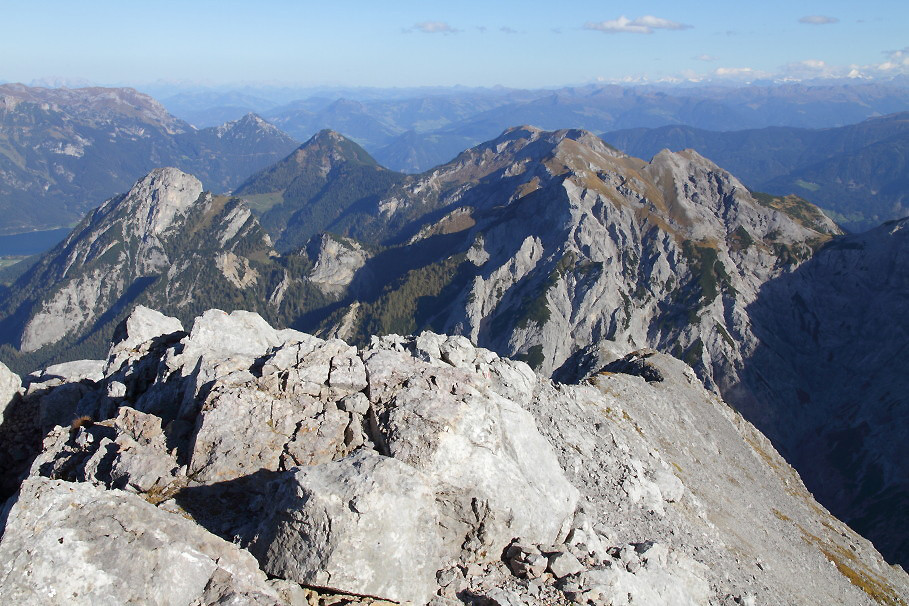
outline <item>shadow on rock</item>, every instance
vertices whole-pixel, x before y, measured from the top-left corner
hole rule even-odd
[[[909,468],[905,464],[909,425],[909,359],[906,355],[909,331],[909,219],[887,223],[869,232],[834,239],[798,268],[763,285],[756,300],[747,309],[758,345],[745,361],[737,384],[723,386],[724,396],[750,421],[766,434],[800,474],[808,489],[834,514],[871,540],[889,561],[909,565],[909,513],[904,496],[909,493]]]
[[[176,504],[192,517],[194,521],[217,536],[245,547],[252,541],[258,525],[258,520],[265,504],[264,500],[269,490],[270,482],[287,473],[261,469],[251,474],[237,479],[211,484],[185,487],[173,496]]]

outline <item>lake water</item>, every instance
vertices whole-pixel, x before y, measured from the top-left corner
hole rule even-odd
[[[30,232],[18,234],[0,236],[0,256],[21,256],[38,254],[47,251],[63,240],[70,232],[72,228],[59,228],[51,230]]]

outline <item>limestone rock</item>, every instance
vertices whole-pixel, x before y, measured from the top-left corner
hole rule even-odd
[[[664,470],[658,470],[654,472],[654,482],[659,489],[664,500],[671,503],[677,502],[682,498],[685,488],[683,483],[675,475],[668,471]]]
[[[252,546],[266,572],[302,583],[352,592],[420,603],[426,603],[436,591],[435,573],[449,555],[444,552],[432,482],[418,471],[400,461],[365,451],[342,460],[301,469],[278,480],[256,543]]]
[[[119,409],[117,418],[113,420],[113,427],[118,434],[114,441],[117,447],[117,453],[111,462],[110,481],[112,486],[126,487],[139,492],[146,493],[163,489],[174,481],[179,472],[179,466],[175,458],[168,450],[160,419],[125,406]]]
[[[326,293],[340,294],[348,286],[359,269],[364,266],[369,255],[356,241],[346,238],[340,238],[327,234],[314,238],[314,242],[310,243],[310,248],[314,249],[311,253],[315,260],[314,266],[307,276],[307,280],[315,284]]]
[[[14,373],[4,364],[0,361],[0,412],[0,423],[7,417],[6,413],[8,408],[16,403],[20,396],[21,380],[19,376]]]
[[[494,392],[471,388],[469,375],[454,369],[422,367],[418,365],[404,387],[395,393],[378,423],[390,455],[440,479],[447,485],[445,491],[474,503],[472,516],[478,516],[483,525],[483,538],[476,547],[490,554],[499,554],[516,535],[538,543],[551,542],[566,534],[577,500],[577,491],[565,478],[550,446],[541,436],[532,417],[518,405]],[[372,378],[373,357],[366,362]]]
[[[706,579],[706,570],[704,566],[691,559],[674,553],[671,561],[659,567],[653,566],[635,568],[635,572],[630,572],[620,567],[614,566],[595,569],[584,573],[582,582],[585,596],[607,597],[613,605],[628,606],[632,604],[640,603],[657,606],[698,606],[711,603],[710,588]]]
[[[555,577],[560,579],[570,575],[580,573],[584,568],[576,556],[568,552],[559,551],[549,556],[548,563],[548,569],[552,572]]]
[[[8,604],[115,604],[155,602],[162,604],[213,604],[228,599],[250,603],[276,603],[277,597],[251,555],[182,518],[160,511],[139,497],[118,491],[105,491],[89,484],[34,478],[24,482],[16,502],[10,507],[0,547],[0,602]]]
[[[52,378],[57,378],[66,382],[78,382],[84,380],[96,382],[104,379],[105,361],[101,360],[76,360],[78,361],[66,362],[50,366],[43,370],[38,377],[37,382],[45,383]]]
[[[157,311],[138,304],[130,314],[115,330],[112,346],[109,353],[110,361],[108,365],[109,369],[115,369],[138,348],[149,343],[154,339],[183,332],[183,327],[180,321],[176,318],[169,317]]]
[[[639,351],[633,352],[618,360],[616,360],[604,366],[601,370],[604,372],[623,373],[642,377],[649,382],[658,382],[664,379],[658,368],[657,368],[647,362],[647,358],[652,356],[656,352],[650,350],[648,351]]]
[[[294,436],[286,445],[285,450],[288,461],[284,467],[290,467],[296,465],[313,465],[327,462],[337,459],[346,454],[345,447],[354,439],[346,440],[346,431],[351,422],[351,416],[332,405],[327,405],[323,412],[314,417],[305,419],[299,422]]]
[[[226,481],[250,474],[260,469],[277,470],[284,445],[290,441],[302,416],[287,399],[278,398],[254,389],[216,389],[211,392],[198,415],[190,449],[189,470],[195,481],[206,482]]]
[[[117,418],[97,423],[88,421],[77,427],[56,427],[45,437],[42,451],[32,463],[30,475],[48,478],[92,483],[100,486],[118,488],[145,494],[155,498],[181,479],[182,472],[172,452],[168,450],[160,418],[124,406],[119,409]]]
[[[194,322],[191,332],[185,342],[184,350],[181,355],[180,363],[191,368],[198,359],[204,357],[206,363],[211,365],[230,362],[231,367],[249,366],[252,360],[263,355],[271,348],[283,344],[284,340],[279,332],[266,323],[258,314],[240,310],[229,313],[214,309],[207,311]]]

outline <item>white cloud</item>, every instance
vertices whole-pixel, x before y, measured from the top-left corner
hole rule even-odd
[[[816,59],[809,59],[790,63],[781,67],[779,76],[788,81],[818,78],[845,77],[849,69],[829,65],[822,60]]]
[[[909,46],[904,49],[884,52],[885,60],[879,63],[862,65],[855,64],[845,65],[831,65],[821,60],[811,59],[785,64],[780,70],[778,76],[788,81],[821,78],[860,78],[864,79],[878,77],[887,78],[900,75],[909,75]]]
[[[884,52],[886,60],[880,63],[867,65],[849,65],[847,77],[860,77],[867,78],[877,76],[887,78],[902,75],[909,75],[909,46],[902,49]]]
[[[448,34],[458,33],[460,31],[452,27],[447,23],[442,21],[428,21],[424,22],[416,23],[413,27],[406,31],[416,31],[429,34],[433,34],[437,33]]]
[[[729,82],[744,83],[763,81],[773,81],[783,83],[814,81],[829,79],[872,80],[879,79],[883,81],[898,77],[909,76],[909,46],[897,50],[883,51],[881,62],[866,64],[831,64],[821,59],[811,58],[792,62],[776,67],[772,71],[745,66],[738,67],[723,66],[712,69],[690,69],[655,80],[645,74],[623,78],[609,78],[599,77],[596,81],[628,84],[682,80],[690,82]],[[703,55],[691,59],[707,60],[709,56]],[[708,60],[717,60],[711,56]]]
[[[644,16],[634,20],[634,23],[637,24],[656,29],[664,29],[677,30],[690,28],[691,26],[682,24],[665,19],[655,17],[648,15]]]
[[[617,19],[598,22],[589,22],[584,25],[584,29],[599,31],[606,33],[622,33],[653,34],[655,29],[677,30],[690,29],[692,26],[649,15],[646,15],[632,20],[622,16]]]
[[[715,74],[719,76],[739,75],[750,74],[754,73],[753,69],[748,67],[732,68],[720,67],[715,70]]]
[[[799,64],[807,68],[812,69],[822,69],[826,67],[826,63],[822,60],[816,60],[810,59],[799,62]]]
[[[809,15],[803,17],[799,19],[799,22],[805,24],[817,25],[821,25],[837,23],[840,20],[837,18],[828,16],[820,15]]]
[[[751,81],[757,79],[762,79],[772,77],[772,74],[764,71],[754,69],[750,67],[718,67],[713,73],[715,77],[723,79]]]
[[[898,50],[886,52],[887,60],[881,67],[884,65],[893,66],[886,69],[890,69],[902,67],[903,68],[909,68],[909,47],[905,47],[905,48]]]
[[[708,62],[717,60],[717,57],[707,54],[701,54],[694,57],[692,58],[696,60]]]
[[[607,33],[628,33],[649,34],[653,33],[653,29],[643,25],[637,24],[623,16],[617,19],[605,21],[597,23],[585,23],[584,29],[601,31]]]

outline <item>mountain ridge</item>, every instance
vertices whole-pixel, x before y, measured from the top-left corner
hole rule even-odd
[[[192,263],[192,279],[184,284],[235,286],[205,298],[206,302],[225,300],[236,310],[242,302],[279,324],[365,344],[370,334],[417,333],[426,329],[465,336],[478,345],[523,360],[542,373],[570,382],[582,379],[628,350],[649,347],[667,352],[688,363],[711,389],[727,394],[734,403],[737,385],[763,398],[761,390],[747,384],[752,358],[761,353],[767,322],[755,311],[767,285],[782,282],[817,255],[843,241],[836,226],[812,205],[796,198],[753,194],[734,177],[694,151],[662,152],[648,162],[622,154],[585,130],[551,131],[520,125],[426,173],[403,177],[355,209],[371,222],[336,223],[336,233],[314,235],[306,246],[279,255],[252,213],[244,214],[257,244],[241,245],[228,256],[210,253],[217,265]],[[335,170],[329,147],[324,156],[303,158],[324,187]],[[888,453],[871,462],[886,461],[886,485],[898,490],[901,474]],[[874,430],[888,436],[906,425],[897,414],[890,425],[872,418]],[[221,220],[212,231],[198,234],[215,249],[227,223]],[[882,521],[896,514],[875,511],[867,528],[890,528]],[[830,470],[846,471],[824,454],[827,467],[816,476],[805,470],[809,484]],[[188,301],[173,312],[184,317],[204,303]],[[788,391],[778,399],[790,406],[799,406],[797,396]],[[777,436],[784,451],[801,437]],[[145,299],[135,301],[156,305],[177,299]],[[861,460],[862,454],[846,445],[848,456]],[[837,430],[833,421],[821,424],[820,431]],[[819,402],[813,408],[821,419],[826,409]],[[318,197],[298,199],[301,209]],[[231,208],[246,209],[238,199]],[[170,291],[187,293],[185,285]],[[772,363],[761,372],[774,373]],[[849,480],[843,489],[855,491]]]
[[[795,193],[831,211],[842,224],[853,229],[869,229],[886,220],[900,218],[905,211],[901,164],[909,131],[909,113],[903,112],[869,119],[854,125],[816,130],[780,127],[724,132],[702,130],[680,125],[603,133],[605,139],[635,155],[650,157],[663,148],[677,149],[694,147],[737,175],[753,189],[783,195]]]

